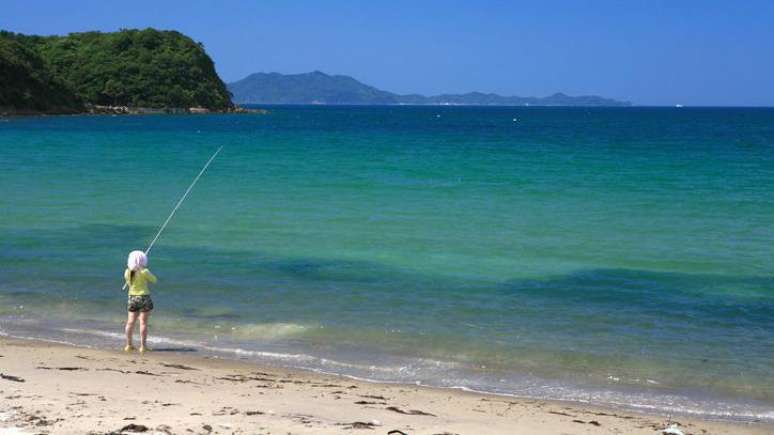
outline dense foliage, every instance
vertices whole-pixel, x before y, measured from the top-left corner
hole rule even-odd
[[[10,110],[20,113],[30,112],[55,113],[72,113],[82,111],[84,107],[82,101],[71,88],[52,74],[36,51],[13,39],[0,37],[0,113],[6,110]]]
[[[401,95],[378,89],[360,82],[351,77],[340,75],[330,75],[316,71],[310,73],[287,75],[275,73],[256,73],[228,85],[237,103],[279,104],[364,104],[383,105],[402,104],[425,105],[491,105],[514,106],[532,105],[545,106],[624,106],[630,103],[594,96],[569,96],[559,93],[546,97],[529,97],[505,96],[475,92],[463,94],[449,94],[434,96],[425,96],[416,94]]]
[[[72,90],[86,103],[101,105],[121,105],[137,107],[188,107],[199,106],[217,110],[227,109],[232,106],[228,90],[215,71],[213,62],[205,52],[202,46],[179,32],[146,29],[142,30],[123,30],[111,33],[92,32],[74,33],[64,36],[40,37],[1,32],[0,37],[7,44],[17,43],[30,53],[36,54],[42,61],[32,67],[36,71],[43,71]],[[2,89],[15,86],[15,82],[2,82]]]

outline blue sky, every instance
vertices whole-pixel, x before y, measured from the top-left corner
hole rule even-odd
[[[77,31],[151,27],[179,30],[204,44],[224,81],[234,81],[256,71],[294,73],[316,70],[352,76],[368,84],[393,92],[433,94],[477,91],[526,96],[542,96],[557,92],[598,95],[627,100],[643,105],[774,105],[774,1],[747,0],[738,2],[709,0],[551,1],[327,1],[65,1],[3,0],[0,29],[33,34],[63,34]]]

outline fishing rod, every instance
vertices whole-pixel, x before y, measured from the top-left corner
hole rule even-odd
[[[171,212],[162,225],[149,245],[144,252],[147,256],[158,239],[167,226],[178,209],[187,197],[190,192],[212,162],[223,148],[221,145],[209,159],[201,170],[188,187]],[[121,290],[126,289],[127,284],[125,283]]]

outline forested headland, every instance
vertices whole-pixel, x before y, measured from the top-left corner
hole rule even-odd
[[[108,33],[98,32],[72,33],[66,36],[36,36],[0,31],[0,112],[21,113],[76,113],[88,111],[95,106],[119,106],[151,108],[183,108],[198,107],[216,111],[226,111],[234,108],[229,91],[216,73],[213,62],[202,45],[177,31],[141,30],[123,30]]]

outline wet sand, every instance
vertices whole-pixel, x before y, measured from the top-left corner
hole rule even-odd
[[[427,387],[361,382],[342,377],[261,366],[251,363],[171,352],[153,352],[143,355],[0,337],[0,434],[100,434],[123,433],[190,434],[373,434],[439,434],[657,434],[673,423],[685,434],[774,434],[774,425],[758,423],[715,422],[692,418],[651,415],[581,404],[522,399]]]

